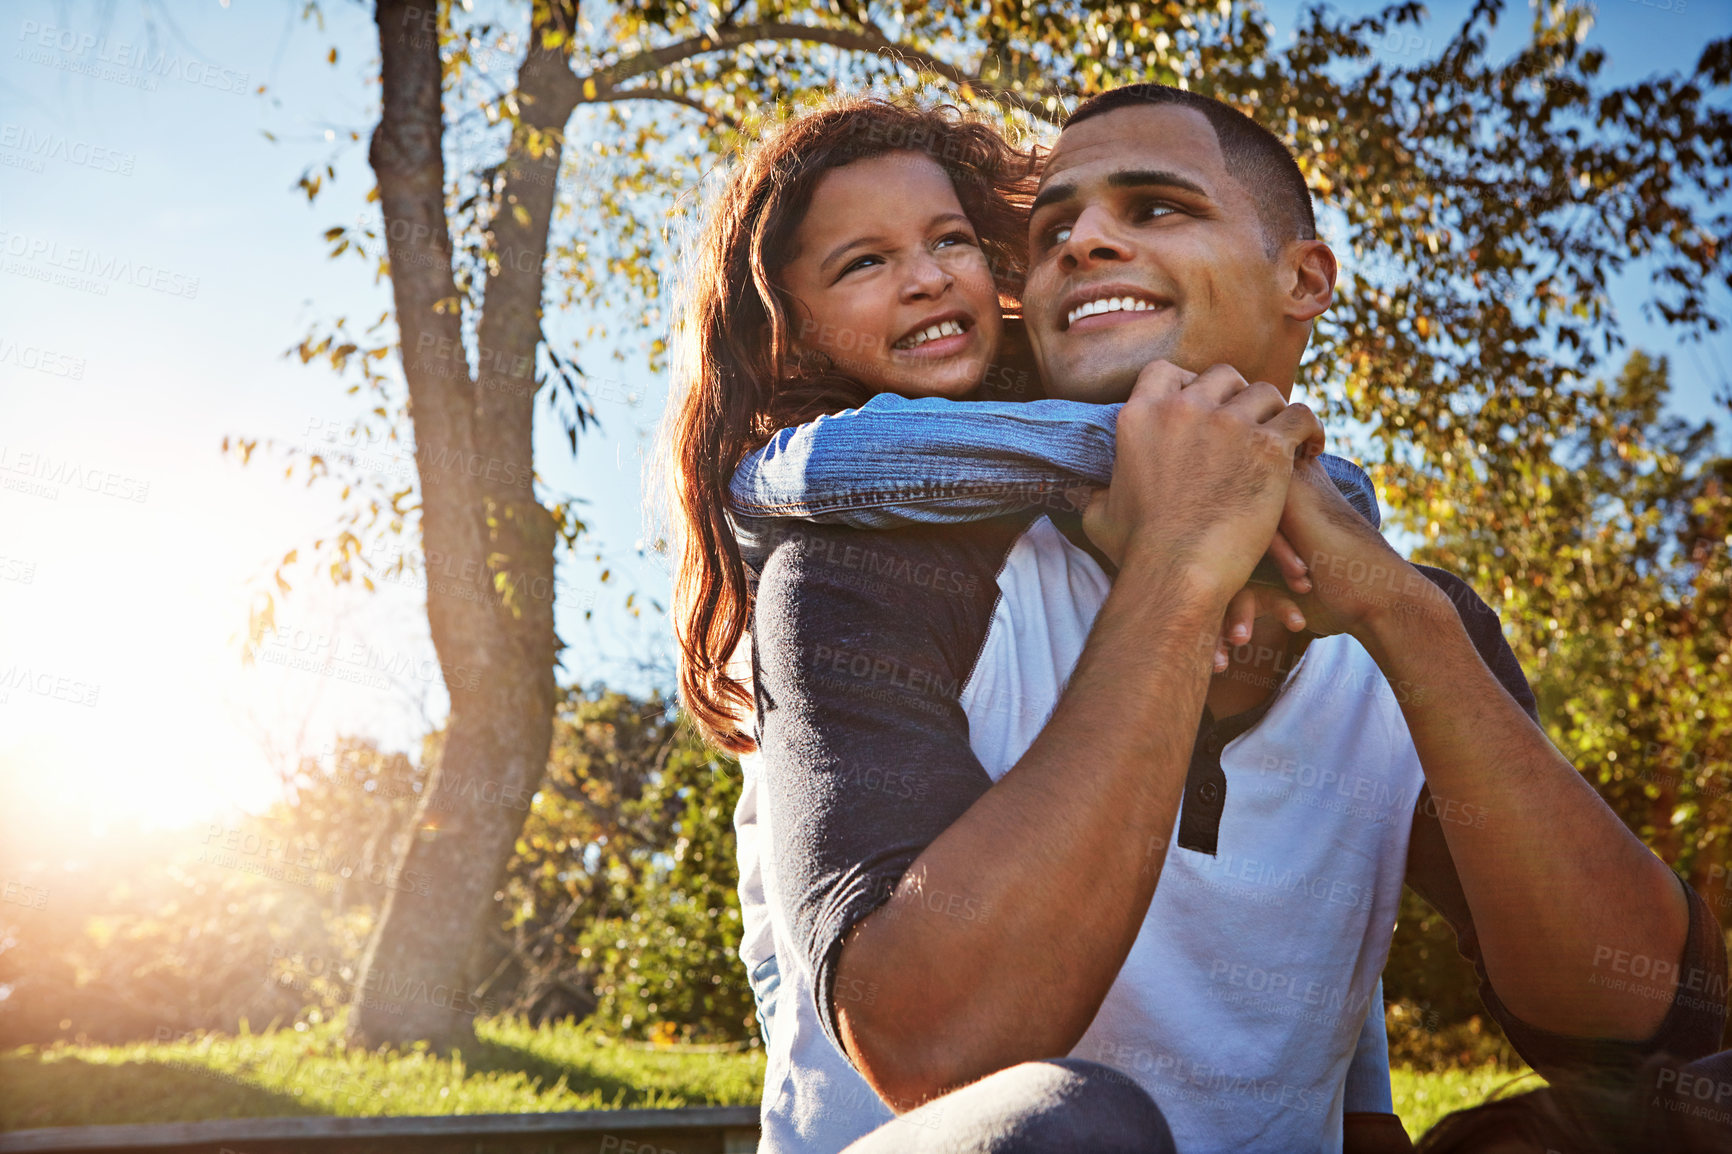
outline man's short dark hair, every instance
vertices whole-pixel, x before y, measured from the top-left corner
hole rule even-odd
[[[1316,238],[1315,218],[1309,189],[1291,152],[1279,137],[1241,112],[1217,100],[1181,89],[1154,83],[1137,83],[1110,90],[1085,100],[1065,121],[1064,128],[1120,108],[1171,105],[1192,109],[1204,115],[1214,129],[1228,174],[1249,194],[1255,204],[1267,249],[1272,257],[1289,240]]]

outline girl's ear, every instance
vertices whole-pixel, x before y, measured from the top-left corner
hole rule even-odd
[[[775,292],[786,323],[786,329],[789,345],[787,352],[790,360],[804,353],[810,350],[804,338],[816,328],[810,310],[791,292],[777,284]]]
[[[794,377],[812,379],[827,376],[833,371],[833,363],[828,354],[821,349],[812,347],[807,338],[817,327],[810,310],[791,292],[777,286],[776,293],[785,321],[788,346],[782,359],[785,372],[790,372]]]
[[[1338,275],[1338,262],[1327,244],[1319,240],[1301,240],[1288,245],[1283,260],[1285,316],[1297,321],[1309,322],[1328,310],[1332,302],[1334,286]]]

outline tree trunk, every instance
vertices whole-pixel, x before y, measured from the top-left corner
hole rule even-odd
[[[575,5],[537,0],[529,48],[519,74],[520,121],[509,147],[500,207],[490,240],[499,262],[489,269],[479,334],[479,374],[472,374],[463,338],[445,203],[439,34],[434,7],[423,0],[381,0],[376,11],[382,58],[383,113],[368,150],[384,212],[394,303],[416,444],[430,631],[451,701],[446,738],[406,841],[388,875],[380,920],[364,954],[349,1021],[349,1039],[369,1047],[425,1040],[439,1050],[472,1041],[480,949],[501,919],[495,899],[532,796],[545,775],[555,708],[553,594],[555,525],[532,490],[532,421],[543,265],[565,122],[576,103],[575,81],[566,62],[572,38],[544,49],[543,33],[575,26]]]
[[[433,768],[405,845],[393,853],[382,915],[364,954],[349,1021],[350,1039],[368,1046],[426,1040],[441,1048],[471,1040],[475,985],[488,972],[484,948],[501,917],[495,901],[531,796],[544,777],[551,740],[559,643],[553,628],[554,518],[532,493],[532,438],[536,351],[541,338],[542,275],[566,123],[579,103],[664,99],[716,114],[691,97],[644,80],[664,67],[766,40],[833,44],[841,49],[889,56],[929,74],[980,87],[1038,116],[1052,115],[1043,105],[885,37],[882,32],[776,20],[717,28],[656,49],[639,51],[579,79],[571,69],[577,22],[577,0],[532,0],[531,32],[514,93],[517,113],[488,234],[488,259],[473,373],[465,344],[445,201],[439,7],[424,0],[377,0],[384,109],[368,150],[383,210],[396,320],[417,451],[430,630],[452,701],[443,752]]]

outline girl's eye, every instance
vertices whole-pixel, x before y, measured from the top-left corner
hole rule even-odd
[[[937,247],[947,247],[958,244],[974,246],[978,243],[972,235],[965,233],[957,232],[942,237],[937,243]]]
[[[845,266],[838,275],[838,279],[862,268],[870,267],[874,264],[883,262],[880,257],[868,255],[856,258]]]

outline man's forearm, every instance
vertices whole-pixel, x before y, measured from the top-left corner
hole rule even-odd
[[[1689,910],[1671,871],[1634,836],[1508,694],[1482,661],[1450,600],[1420,575],[1425,591],[1414,612],[1385,615],[1360,636],[1398,693],[1476,927],[1486,969],[1502,1001],[1521,1019],[1542,1029],[1571,1036],[1644,1040],[1653,1034],[1669,1009],[1671,991],[1619,989],[1606,960],[1623,954],[1650,958],[1662,987],[1683,952]]]
[[[1159,563],[1122,575],[1102,609],[1070,683],[1045,728],[1018,763],[918,857],[887,904],[854,928],[837,968],[836,1004],[841,1033],[856,1064],[885,1098],[899,1110],[1019,1061],[1066,1054],[1087,1029],[1142,926],[1172,831],[1209,680],[1214,634],[1225,600]],[[958,899],[986,917],[947,916]],[[877,984],[869,1005],[848,996],[868,983]]]

